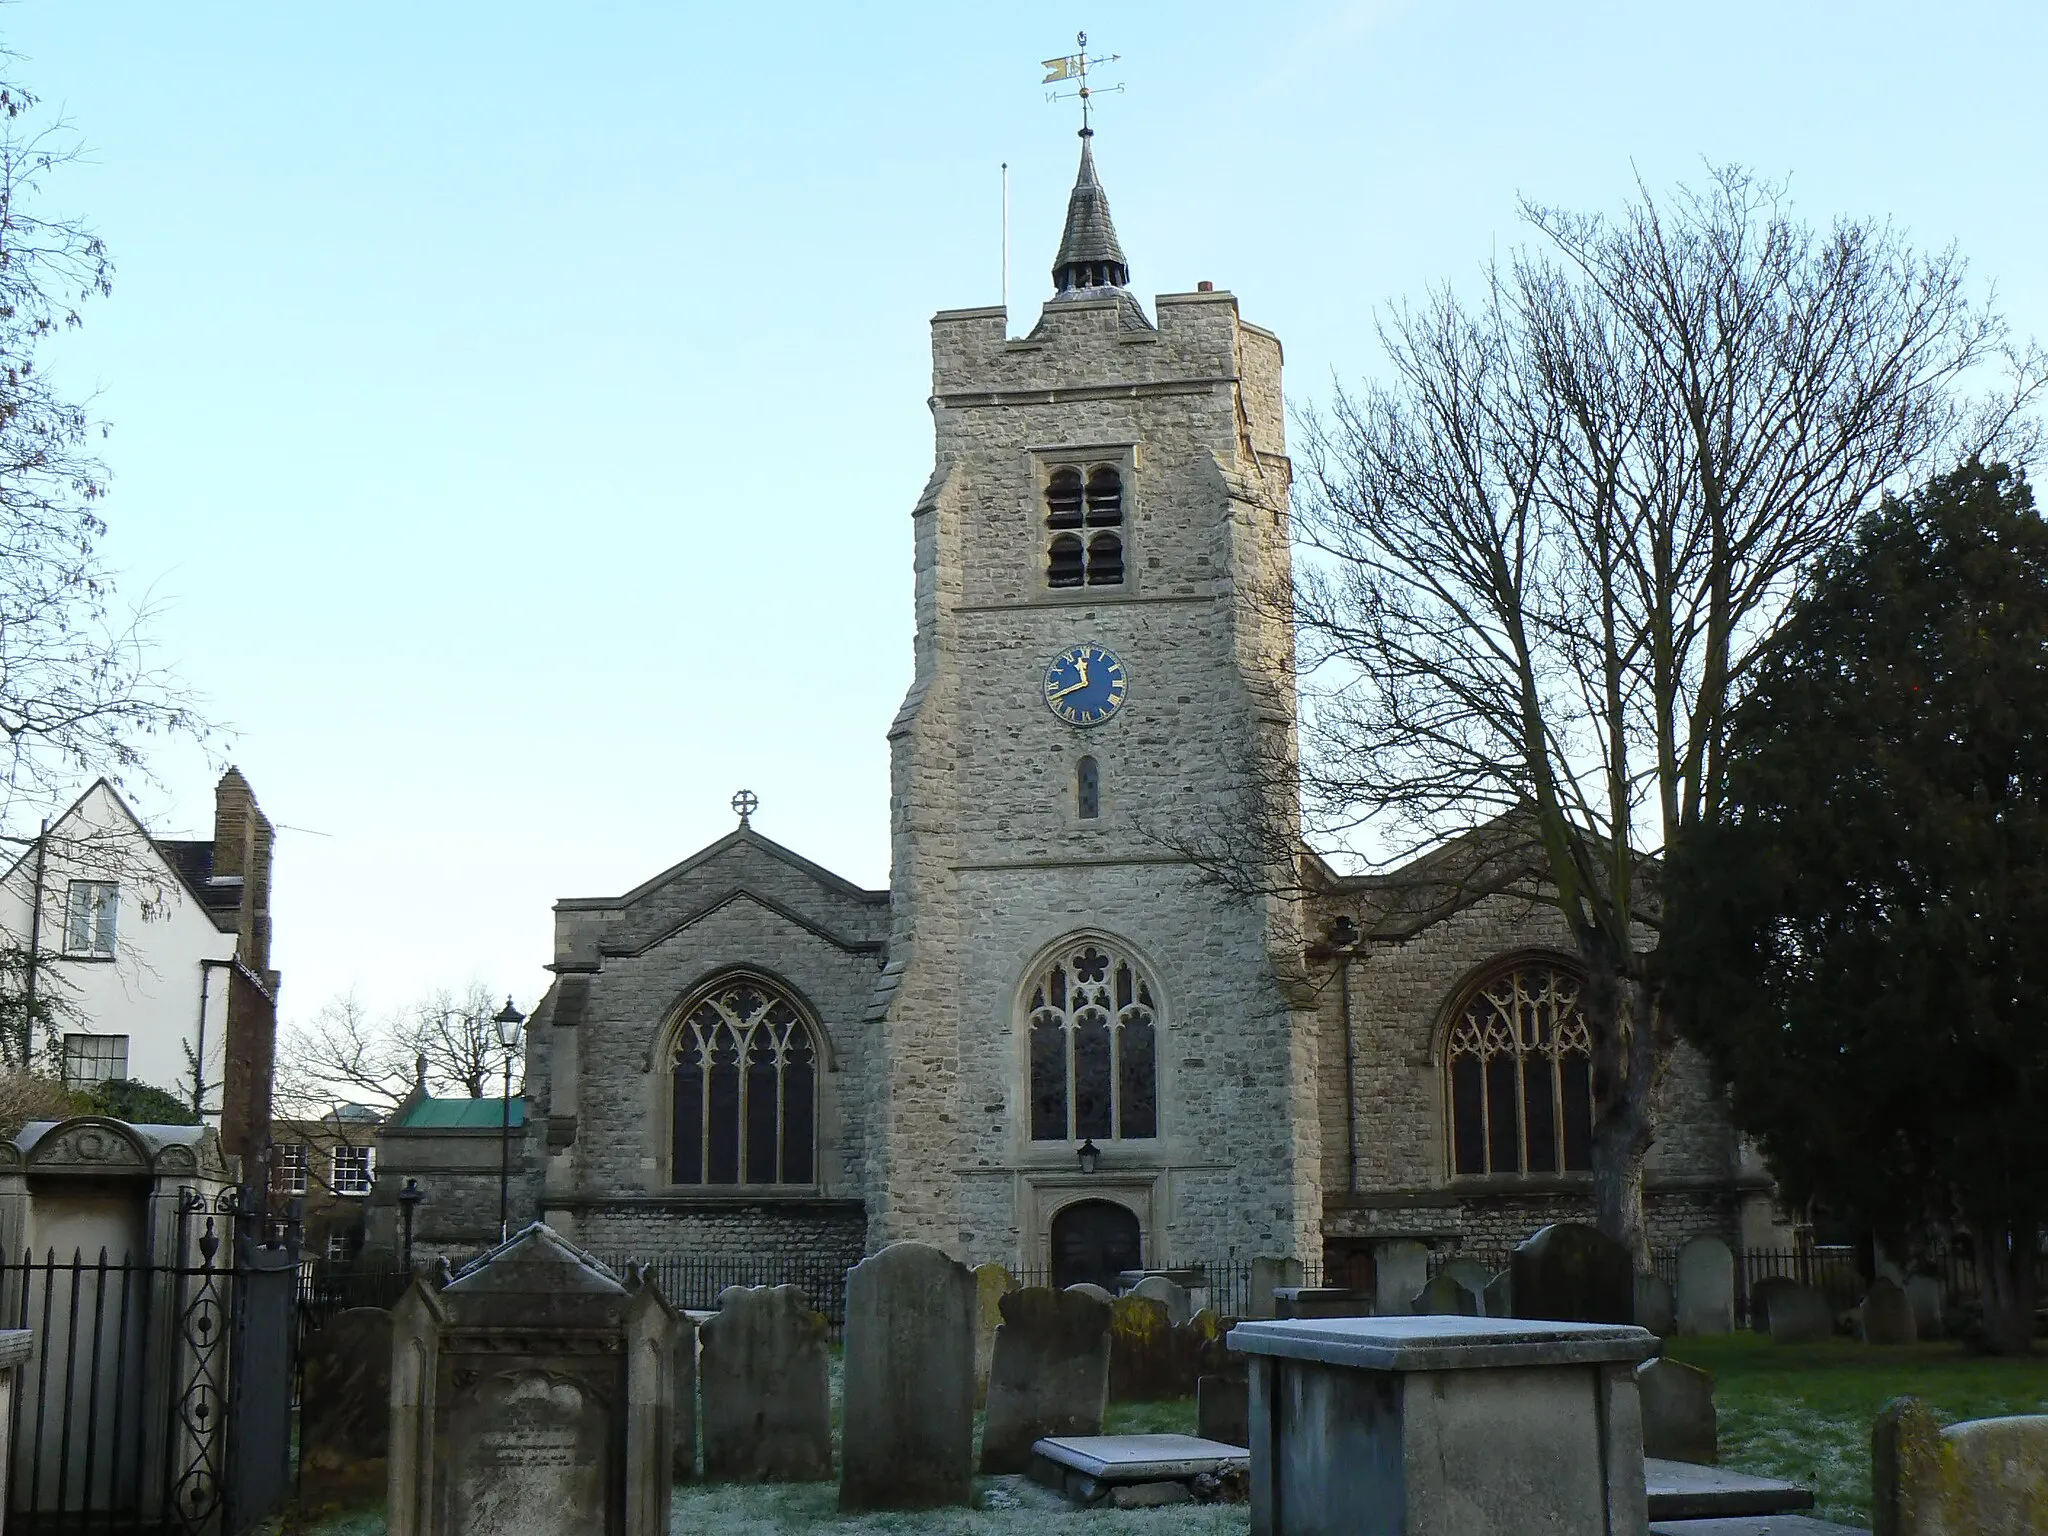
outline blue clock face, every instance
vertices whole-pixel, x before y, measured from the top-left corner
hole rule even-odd
[[[1068,648],[1051,662],[1044,675],[1044,697],[1049,707],[1059,718],[1074,726],[1093,726],[1110,718],[1121,706],[1127,693],[1125,667],[1113,652],[1097,645],[1083,644]]]

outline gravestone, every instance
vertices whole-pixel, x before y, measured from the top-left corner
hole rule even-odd
[[[1861,1307],[1859,1330],[1864,1343],[1880,1346],[1908,1345],[1917,1342],[1916,1320],[1906,1293],[1889,1279],[1881,1277],[1871,1282]]]
[[[1186,1374],[1178,1360],[1175,1335],[1165,1304],[1150,1297],[1123,1296],[1111,1303],[1111,1333],[1109,1391],[1111,1401],[1120,1402],[1168,1400],[1182,1394],[1178,1386]]]
[[[1485,1315],[1484,1298],[1487,1288],[1495,1278],[1494,1272],[1481,1262],[1471,1257],[1454,1257],[1444,1264],[1438,1274],[1450,1276],[1453,1281],[1471,1292],[1475,1303],[1475,1310],[1467,1315]]]
[[[1105,1288],[1092,1282],[1079,1282],[1064,1288],[1070,1292],[1077,1292],[1098,1299],[1106,1304],[1112,1303],[1115,1299],[1112,1293]]]
[[[1966,1533],[2048,1532],[2048,1414],[1968,1421],[1942,1428],[1924,1402],[1911,1396],[1888,1401],[1877,1417],[1872,1434],[1872,1513],[1876,1536],[1962,1536]]]
[[[1375,1312],[1382,1316],[1404,1315],[1409,1312],[1413,1299],[1428,1282],[1428,1250],[1424,1244],[1409,1240],[1391,1240],[1379,1244],[1375,1250]]]
[[[678,1312],[673,1354],[672,1380],[673,1478],[680,1482],[692,1482],[697,1476],[699,1322],[689,1312]]]
[[[1672,1288],[1661,1276],[1640,1274],[1634,1277],[1634,1308],[1636,1323],[1661,1338],[1669,1338],[1677,1332],[1676,1304]]]
[[[699,1359],[704,1475],[707,1480],[755,1483],[822,1480],[831,1476],[832,1438],[826,1319],[810,1308],[798,1286],[730,1287],[719,1295],[719,1312],[702,1325]]]
[[[1440,1271],[1412,1300],[1406,1311],[1420,1315],[1453,1315],[1476,1316],[1482,1315],[1483,1298],[1475,1294],[1447,1271]]]
[[[307,1335],[303,1346],[300,1429],[300,1497],[306,1504],[350,1503],[383,1490],[387,1483],[392,1349],[392,1314],[380,1308],[351,1308],[336,1313]]]
[[[1678,1257],[1677,1306],[1678,1331],[1682,1334],[1718,1336],[1734,1332],[1734,1257],[1727,1244],[1715,1236],[1700,1236],[1687,1241]]]
[[[1795,1284],[1772,1292],[1769,1299],[1768,1326],[1773,1341],[1782,1344],[1803,1344],[1825,1341],[1833,1336],[1834,1311],[1825,1293],[1818,1289]]]
[[[1655,1358],[1638,1366],[1635,1374],[1641,1406],[1645,1457],[1709,1465],[1718,1463],[1718,1430],[1712,1377],[1706,1372],[1669,1358]]]
[[[536,1222],[439,1289],[417,1279],[393,1313],[387,1508],[389,1536],[590,1536],[667,1536],[672,1481],[674,1312],[636,1270],[621,1279]]]
[[[842,1513],[927,1509],[972,1503],[976,1281],[972,1271],[937,1248],[915,1241],[898,1241],[863,1259],[847,1275],[839,1507]]]
[[[975,1355],[975,1399],[978,1406],[985,1402],[992,1361],[994,1335],[1001,1323],[1000,1299],[1017,1288],[1016,1279],[1000,1264],[986,1263],[973,1268],[977,1289]]]
[[[1483,1315],[1492,1318],[1506,1319],[1514,1317],[1512,1270],[1504,1269],[1489,1282],[1483,1294]]]
[[[1127,1294],[1157,1300],[1167,1308],[1169,1322],[1176,1327],[1185,1324],[1192,1314],[1189,1294],[1185,1288],[1164,1276],[1152,1275],[1140,1280]]]
[[[1206,1440],[1241,1447],[1249,1445],[1249,1372],[1241,1369],[1233,1374],[1204,1374],[1198,1378],[1196,1397],[1197,1437]]]
[[[1769,1315],[1772,1298],[1799,1287],[1799,1282],[1789,1276],[1773,1275],[1758,1279],[1749,1289],[1749,1325],[1754,1331],[1765,1333],[1770,1331]]]
[[[1245,1310],[1247,1317],[1268,1318],[1276,1316],[1274,1292],[1281,1287],[1298,1287],[1302,1282],[1302,1266],[1298,1260],[1255,1256],[1250,1262],[1249,1294]]]
[[[1525,1320],[1569,1321],[1623,1325],[1634,1322],[1635,1273],[1629,1249],[1591,1226],[1571,1221],[1546,1226],[1513,1249],[1510,1267],[1516,1316]]]
[[[1108,1396],[1111,1305],[1076,1291],[1033,1287],[1010,1292],[1000,1299],[1002,1322],[996,1331],[979,1470],[986,1475],[1028,1471],[1033,1441],[1047,1436],[1100,1435]]]
[[[1923,1340],[1940,1339],[1944,1333],[1941,1283],[1932,1276],[1914,1275],[1907,1280],[1904,1290],[1914,1315],[1917,1336]]]

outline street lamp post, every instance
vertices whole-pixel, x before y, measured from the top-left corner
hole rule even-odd
[[[505,1006],[493,1019],[499,1041],[505,1052],[504,1069],[504,1091],[501,1120],[500,1243],[504,1242],[509,1235],[510,1102],[513,1059],[520,1037],[520,1030],[526,1016],[519,1011],[508,994]]]

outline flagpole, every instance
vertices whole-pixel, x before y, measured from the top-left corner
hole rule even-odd
[[[1001,168],[1002,194],[1001,229],[1001,288],[1002,304],[1007,316],[1009,269],[1008,231],[1009,227],[1009,182],[1007,162],[1003,162]]]

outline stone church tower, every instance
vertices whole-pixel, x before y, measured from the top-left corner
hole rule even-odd
[[[1229,894],[1204,881],[1170,834],[1276,816],[1291,827],[1294,807],[1246,803],[1247,764],[1293,747],[1290,625],[1272,601],[1289,576],[1281,345],[1211,287],[1156,298],[1156,326],[1134,295],[1086,131],[1049,299],[1029,336],[1012,340],[1003,308],[944,311],[933,319],[935,469],[913,512],[916,589],[915,679],[892,727],[892,935],[870,1022],[877,1029],[866,1116],[868,1245],[916,1237],[973,1260],[1069,1270],[1318,1250],[1322,1199],[1314,1005],[1282,985],[1303,938],[1289,902]]]

